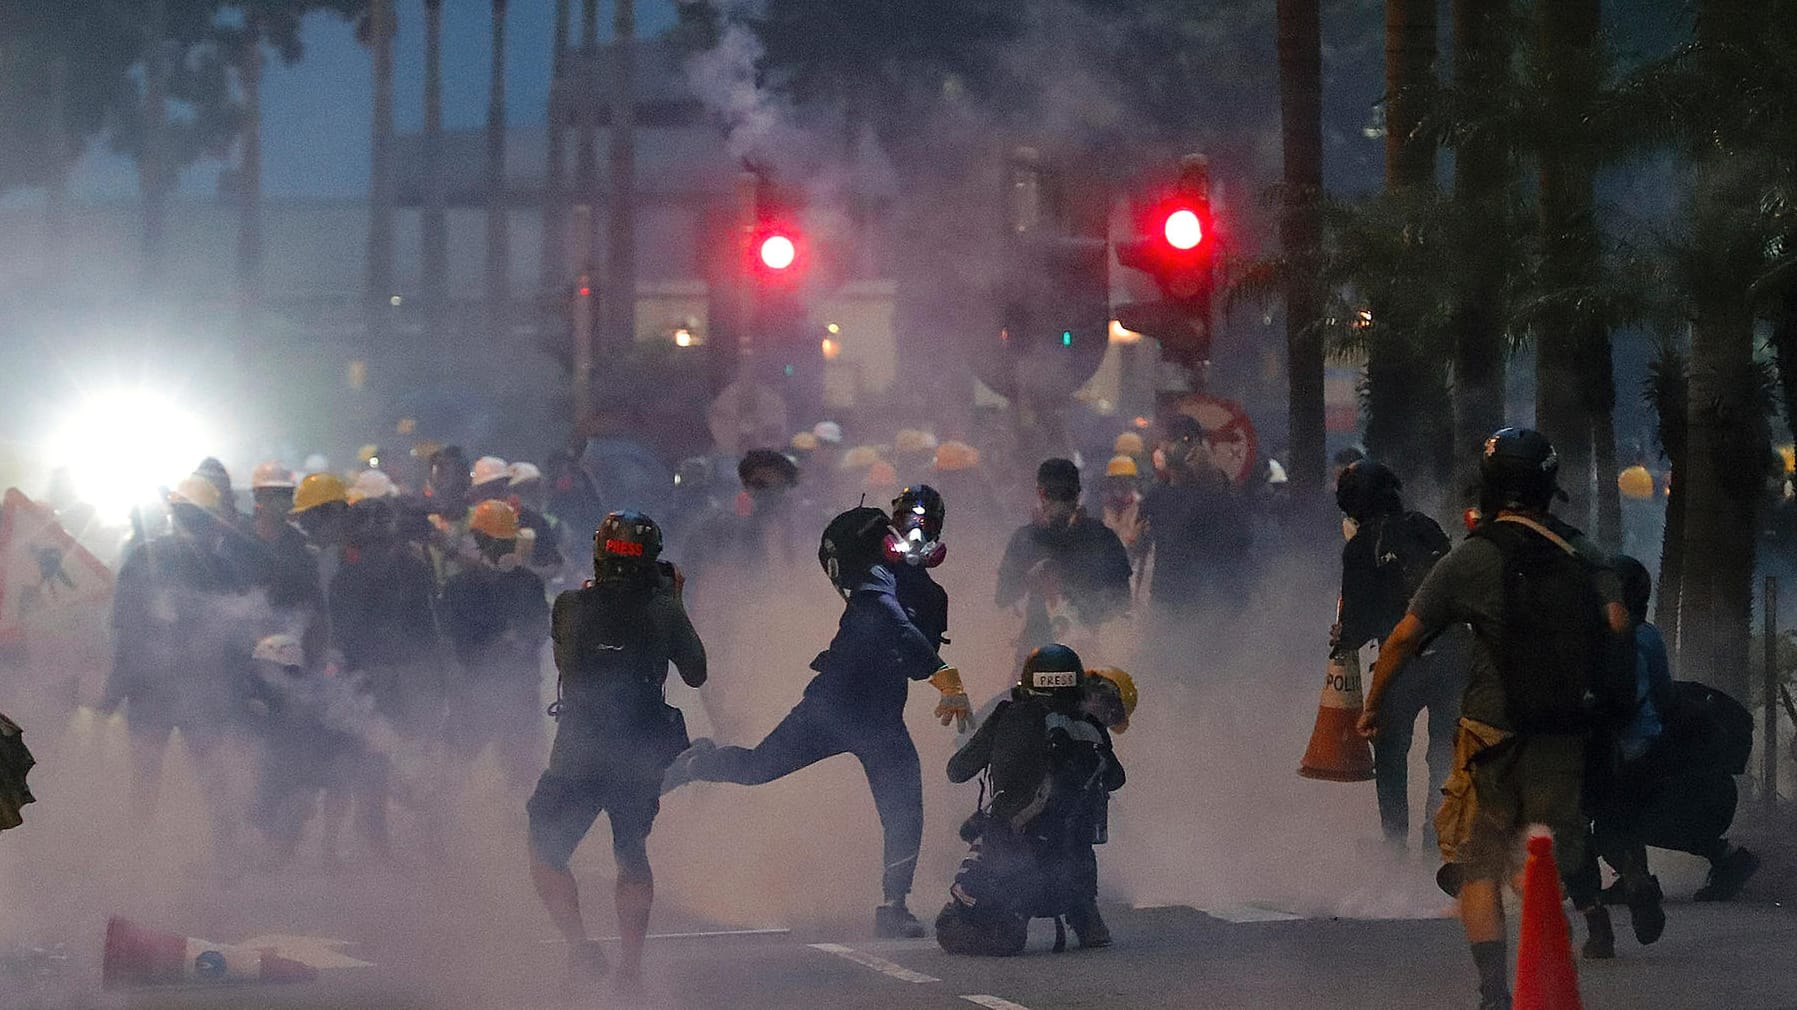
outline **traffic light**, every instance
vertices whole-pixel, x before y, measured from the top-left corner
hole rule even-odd
[[[811,404],[821,396],[823,365],[821,343],[812,324],[808,294],[816,282],[806,233],[797,223],[802,208],[797,194],[778,189],[765,175],[756,175],[742,242],[743,323],[748,329],[745,347],[753,349],[746,362],[756,377],[776,389],[796,408]]]
[[[1138,237],[1122,240],[1116,245],[1119,264],[1151,275],[1162,296],[1162,300],[1118,306],[1117,317],[1123,327],[1156,339],[1171,356],[1194,362],[1204,360],[1209,353],[1216,239],[1208,192],[1208,171],[1203,157],[1194,155],[1182,160],[1177,181],[1138,212],[1136,226]]]

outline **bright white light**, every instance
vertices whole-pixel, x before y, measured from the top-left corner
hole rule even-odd
[[[1191,209],[1180,209],[1169,215],[1166,221],[1164,231],[1168,243],[1177,250],[1189,250],[1198,246],[1203,238],[1202,225],[1197,215]]]
[[[673,339],[676,346],[683,348],[691,347],[693,343],[693,336],[690,330],[685,328],[680,328],[673,331]]]
[[[213,439],[199,419],[164,394],[138,388],[84,395],[62,421],[46,445],[50,464],[68,468],[76,493],[94,507],[101,521],[116,524],[128,520],[131,508],[153,498],[160,487],[173,486],[214,449]]]
[[[786,236],[777,234],[765,239],[760,248],[760,256],[764,265],[773,270],[783,270],[791,266],[796,257],[796,249],[792,240]]]

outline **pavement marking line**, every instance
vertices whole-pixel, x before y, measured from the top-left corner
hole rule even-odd
[[[815,943],[807,945],[815,950],[835,955],[864,966],[898,980],[910,983],[940,983],[941,979],[910,970],[880,957],[843,945],[831,943]]]
[[[962,995],[960,999],[994,1010],[1030,1010],[1028,1008],[1016,1003],[991,995]]]
[[[1232,923],[1256,923],[1290,921],[1299,921],[1305,917],[1286,911],[1254,904],[1242,904],[1198,909],[1201,913]]]
[[[787,928],[766,928],[758,929],[724,930],[692,932],[648,934],[645,939],[650,940],[686,940],[790,935],[791,930]],[[540,940],[541,945],[565,945],[565,940],[558,938]],[[622,938],[615,936],[595,938],[603,942],[617,942]]]

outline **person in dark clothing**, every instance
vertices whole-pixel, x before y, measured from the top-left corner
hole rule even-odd
[[[1343,548],[1340,617],[1331,637],[1332,657],[1357,659],[1359,650],[1369,642],[1380,643],[1403,618],[1410,599],[1436,561],[1448,553],[1451,543],[1436,522],[1423,514],[1404,509],[1398,476],[1382,464],[1363,459],[1345,467],[1336,484],[1336,502],[1354,532]],[[1398,673],[1385,703],[1383,729],[1374,742],[1377,802],[1385,838],[1400,853],[1406,847],[1410,830],[1408,760],[1418,714],[1428,711],[1428,796],[1438,796],[1450,772],[1465,665],[1455,628],[1447,630]],[[1432,825],[1424,818],[1424,846],[1434,847]]]
[[[125,704],[134,753],[133,812],[140,820],[150,816],[170,733],[180,728],[203,775],[219,770],[211,757],[241,707],[242,672],[254,640],[239,642],[243,635],[225,601],[250,589],[249,570],[228,544],[243,536],[216,511],[219,495],[211,483],[197,476],[183,480],[171,496],[172,532],[130,545],[119,568],[113,598],[114,659],[100,708],[107,713]],[[214,806],[215,830],[226,827],[222,810]],[[207,793],[222,800],[223,789]]]
[[[550,611],[542,578],[520,563],[515,552],[519,534],[518,514],[505,502],[489,499],[476,504],[469,527],[481,553],[481,563],[463,568],[445,583],[442,600],[443,627],[460,667],[448,699],[448,712],[457,731],[449,740],[463,759],[474,759],[489,742],[495,746],[509,780],[520,787],[528,783],[540,759],[538,749],[541,702],[539,652],[550,631]]]
[[[334,640],[348,671],[358,677],[373,698],[378,712],[411,739],[434,739],[441,726],[444,685],[435,599],[435,580],[431,565],[419,546],[396,537],[394,511],[385,498],[361,500],[351,510],[352,526],[326,593]]]
[[[308,657],[323,657],[330,643],[323,581],[320,576],[317,554],[311,549],[303,532],[290,521],[295,495],[295,484],[290,473],[277,463],[259,465],[252,478],[253,509],[250,528],[259,547],[255,583],[263,589],[283,631],[297,636]]]
[[[1593,843],[1601,857],[1618,871],[1617,882],[1603,893],[1606,904],[1628,904],[1638,940],[1653,942],[1642,931],[1656,938],[1665,921],[1659,883],[1650,872],[1646,850],[1648,845],[1696,854],[1711,863],[1707,880],[1694,897],[1699,901],[1726,901],[1733,897],[1760,866],[1758,855],[1725,839],[1738,803],[1734,771],[1710,743],[1701,715],[1710,690],[1695,684],[1676,685],[1671,677],[1666,645],[1658,629],[1647,618],[1653,583],[1647,569],[1636,559],[1622,555],[1614,561],[1632,622],[1636,648],[1636,709],[1617,737],[1617,763],[1594,807]],[[1751,746],[1751,717],[1739,709],[1747,733],[1737,753],[1744,759]],[[1694,713],[1681,696],[1703,699]]]
[[[897,597],[897,577],[883,561],[883,545],[890,529],[890,516],[879,509],[861,507],[839,514],[824,531],[818,554],[820,563],[846,603],[834,640],[810,663],[817,676],[806,686],[802,700],[763,741],[754,747],[719,747],[701,739],[669,769],[669,788],[692,780],[764,784],[841,753],[856,756],[866,773],[884,832],[883,904],[876,909],[875,928],[878,936],[923,936],[923,927],[906,907],[922,836],[921,772],[916,750],[902,716],[910,681],[928,679],[943,695],[935,714],[946,722],[965,718],[971,709],[957,670],[940,659],[928,636],[913,623]]]
[[[611,513],[597,531],[594,544],[596,579],[581,589],[560,593],[554,604],[552,638],[559,677],[557,729],[548,765],[528,803],[532,880],[558,931],[569,945],[569,964],[574,980],[602,972],[606,964],[597,942],[588,939],[569,859],[602,810],[609,813],[617,868],[616,902],[621,938],[620,980],[632,985],[638,977],[653,898],[653,878],[645,845],[659,807],[662,777],[668,765],[688,744],[683,718],[665,702],[664,685],[670,661],[686,684],[696,689],[707,680],[706,653],[681,603],[681,576],[671,565],[660,563],[661,533],[655,522],[640,513]]]
[[[1111,935],[1096,905],[1097,869],[1093,845],[1104,840],[1108,794],[1123,786],[1126,777],[1103,724],[1085,711],[1087,674],[1076,652],[1058,643],[1032,651],[1010,700],[1001,703],[947,765],[950,782],[961,783],[986,773],[991,793],[990,803],[962,831],[973,847],[937,920],[938,942],[951,953],[1013,954],[1022,949],[1029,917],[1067,917],[1082,947],[1108,947]]]
[[[1166,480],[1147,491],[1139,508],[1142,550],[1152,555],[1151,601],[1163,615],[1183,617],[1199,611],[1231,612],[1246,601],[1253,529],[1247,502],[1213,461],[1203,440],[1179,440],[1162,448]]]
[[[1034,521],[1013,533],[999,567],[995,602],[1000,608],[1022,606],[1024,622],[1017,644],[1020,660],[1035,648],[1087,632],[1128,610],[1132,571],[1128,555],[1117,535],[1100,521],[1086,515],[1079,506],[1080,484],[1077,466],[1066,458],[1043,461],[1037,472],[1038,505]]]

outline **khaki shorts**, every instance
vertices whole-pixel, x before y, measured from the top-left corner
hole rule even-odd
[[[1522,867],[1524,831],[1534,824],[1543,826],[1553,833],[1557,866],[1564,875],[1585,864],[1589,821],[1582,806],[1586,740],[1579,736],[1518,736],[1471,719],[1461,719],[1457,737],[1454,769],[1443,789],[1444,801],[1435,821],[1444,863],[1458,865],[1461,879],[1509,881]]]

